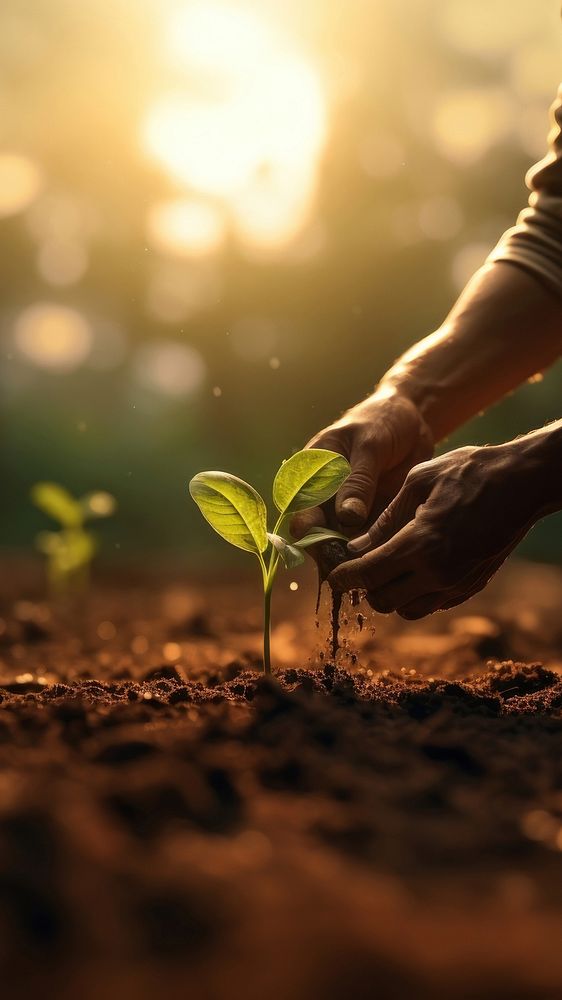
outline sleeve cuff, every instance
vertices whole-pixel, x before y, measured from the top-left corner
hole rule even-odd
[[[517,264],[535,275],[558,296],[562,299],[562,224],[557,213],[553,214],[542,212],[536,208],[529,208],[522,213],[517,225],[506,232],[487,258],[487,262],[507,261]]]

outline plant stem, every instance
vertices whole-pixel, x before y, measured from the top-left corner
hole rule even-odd
[[[264,673],[267,675],[271,674],[270,638],[271,602],[271,595],[273,583],[277,566],[277,562],[274,552],[268,568],[261,553],[259,553],[258,557],[262,571],[263,580],[264,596],[263,633],[263,657]]]
[[[271,626],[270,624],[271,610],[272,579],[268,584],[264,591],[264,608],[263,631],[263,657],[264,671],[265,675],[271,675],[270,641]]]

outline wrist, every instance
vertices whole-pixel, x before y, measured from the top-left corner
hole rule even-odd
[[[450,428],[442,428],[443,421],[440,415],[443,408],[447,404],[448,390],[447,378],[437,372],[434,365],[425,363],[427,356],[431,354],[434,347],[449,339],[451,333],[442,326],[408,351],[389,369],[377,387],[376,392],[395,396],[411,403],[430,431],[435,441],[439,441]]]
[[[513,487],[528,498],[532,514],[536,520],[562,509],[562,420],[498,447],[498,451],[503,449],[513,470]]]

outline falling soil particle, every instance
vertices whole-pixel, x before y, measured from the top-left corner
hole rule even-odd
[[[316,608],[316,618],[319,613],[321,590],[324,583],[332,571],[342,563],[350,560],[346,544],[337,538],[323,543],[317,547],[316,558],[318,570],[318,588]],[[331,656],[335,661],[339,648],[340,613],[342,604],[342,594],[332,590],[331,597],[330,630],[330,637],[329,641]]]

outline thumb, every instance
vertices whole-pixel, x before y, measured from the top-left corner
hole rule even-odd
[[[308,508],[295,514],[290,521],[290,531],[291,537],[295,540],[303,538],[315,527],[325,527],[327,524],[325,513],[321,507],[315,507],[313,508]]]
[[[371,549],[376,548],[386,542],[414,518],[418,507],[425,497],[420,483],[413,480],[406,480],[405,484],[395,497],[365,534],[354,539],[348,543],[348,551],[354,555],[361,554]]]
[[[367,520],[374,500],[378,479],[378,472],[373,451],[362,450],[353,451],[350,458],[351,473],[336,495],[335,502],[335,509],[337,518],[341,525],[352,527],[361,527]]]

